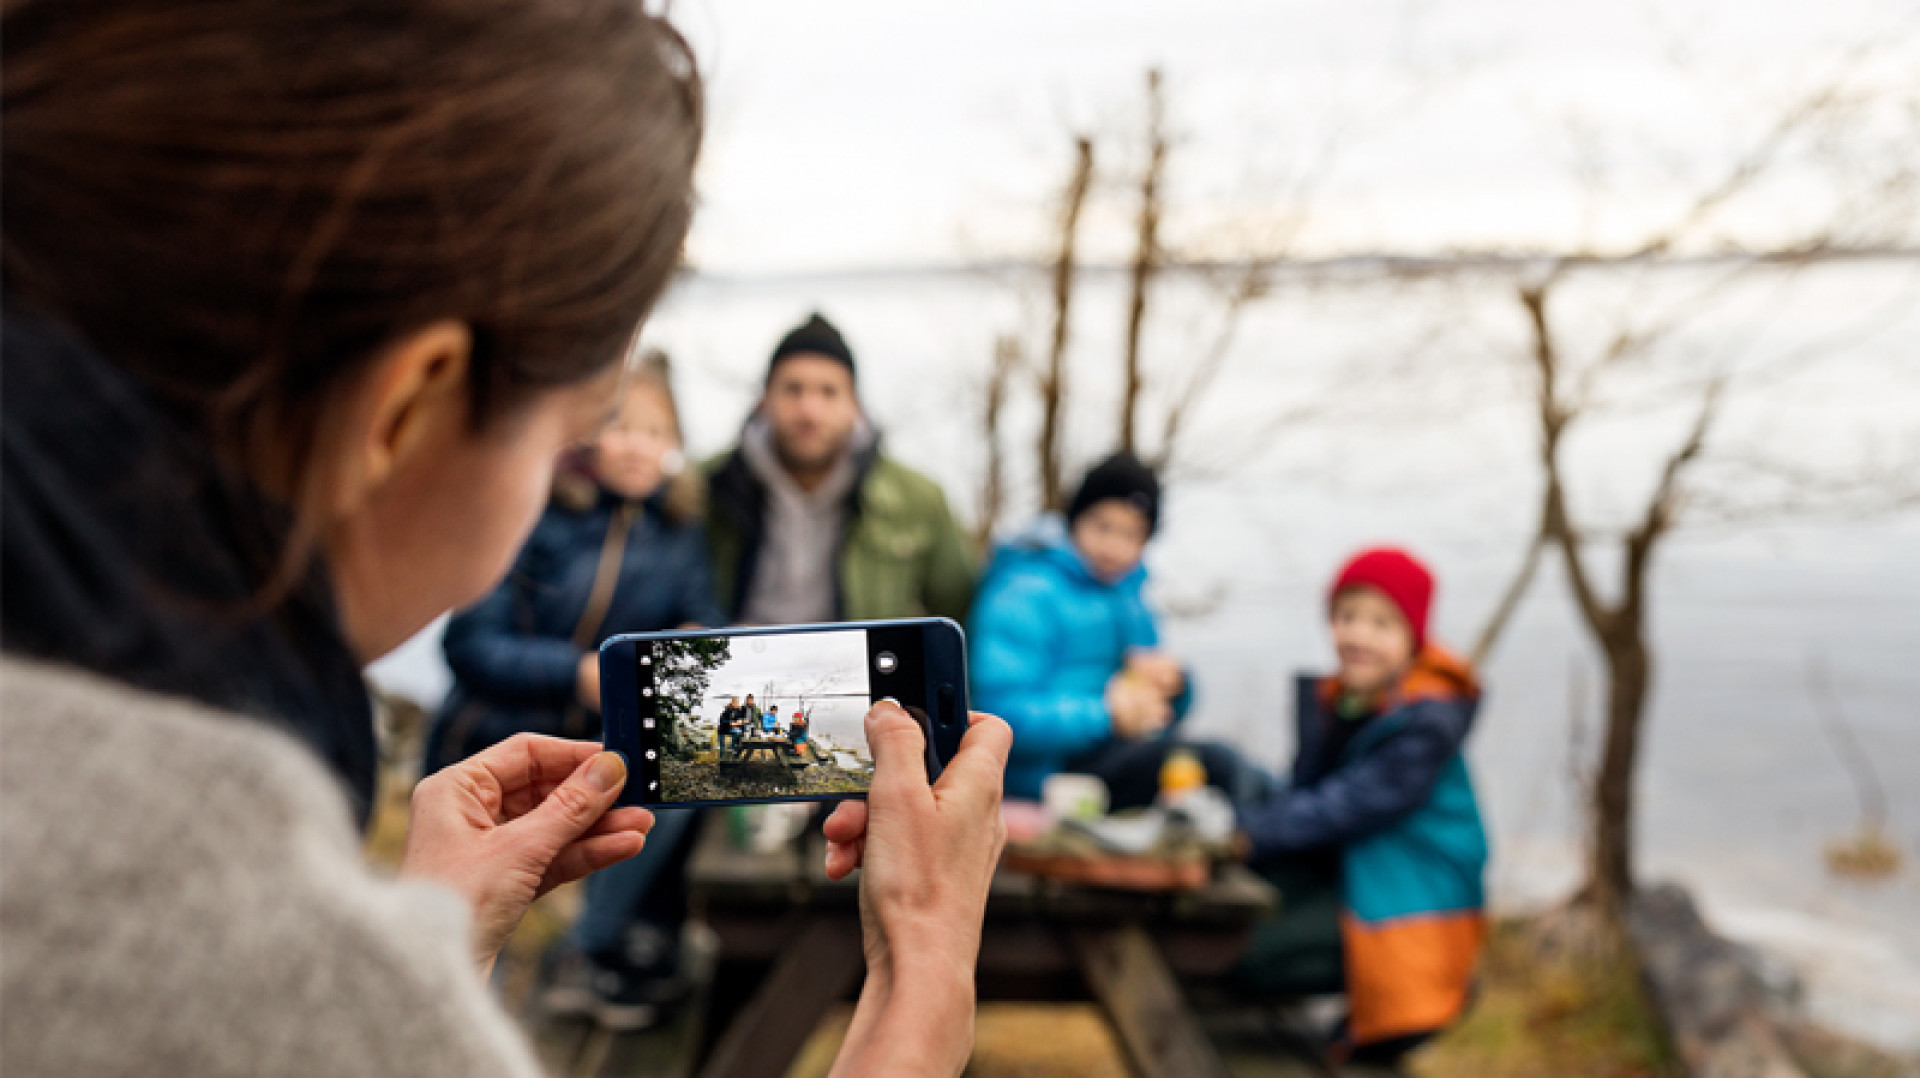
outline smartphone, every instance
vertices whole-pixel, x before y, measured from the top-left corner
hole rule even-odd
[[[941,617],[884,621],[635,634],[610,637],[599,650],[605,745],[627,758],[630,776],[619,803],[661,807],[832,800],[866,796],[874,761],[865,736],[864,717],[873,702],[891,697],[919,722],[926,737],[928,776],[934,779],[956,751],[968,725],[964,633],[955,622]]]

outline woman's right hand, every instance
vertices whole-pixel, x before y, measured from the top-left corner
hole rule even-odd
[[[860,902],[868,976],[833,1075],[959,1075],[971,1051],[974,1010],[974,980],[986,898],[1006,836],[999,808],[1012,731],[1002,719],[975,712],[960,748],[936,782],[929,784],[924,766],[925,738],[919,726],[899,705],[883,702],[869,710],[865,726],[876,767],[868,800],[843,802],[826,822],[827,873],[837,880],[861,866]]]

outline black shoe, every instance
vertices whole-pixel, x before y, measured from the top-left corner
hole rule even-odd
[[[662,1010],[657,979],[627,965],[603,966],[593,963],[591,1014],[600,1026],[612,1032],[623,1033],[645,1030],[658,1024]]]
[[[669,1006],[687,995],[691,987],[682,963],[679,926],[666,927],[642,921],[629,926],[617,957],[597,956],[593,1014],[603,1027],[616,1031],[629,1032],[654,1026]]]
[[[543,955],[538,998],[540,1007],[548,1018],[584,1018],[593,1014],[595,1002],[593,985],[596,966],[581,951],[561,941]]]

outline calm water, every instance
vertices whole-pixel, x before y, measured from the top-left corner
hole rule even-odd
[[[1656,562],[1652,621],[1658,664],[1640,781],[1641,873],[1692,884],[1720,928],[1796,961],[1808,977],[1818,1014],[1889,1044],[1920,1048],[1920,588],[1920,517],[1823,517],[1764,528],[1701,527],[1676,534]],[[1196,416],[1188,469],[1174,482],[1164,532],[1151,555],[1158,597],[1173,609],[1167,643],[1196,666],[1201,694],[1190,730],[1233,742],[1272,767],[1287,760],[1290,673],[1326,664],[1321,590],[1342,556],[1363,543],[1397,540],[1420,549],[1440,574],[1437,635],[1467,644],[1520,555],[1536,497],[1516,319],[1506,285],[1491,278],[1446,286],[1291,286],[1244,321],[1220,384]],[[815,305],[839,321],[859,354],[863,390],[896,455],[942,479],[958,512],[971,516],[984,454],[976,414],[994,334],[1013,330],[1037,341],[1044,308],[1001,279],[953,274],[690,283],[669,297],[652,334],[676,359],[692,442],[703,453],[725,446],[752,398],[771,341]],[[1920,308],[1911,267],[1875,265],[1820,270],[1786,291],[1760,282],[1680,342],[1687,355],[1729,354],[1761,364],[1845,331],[1847,356],[1730,409],[1722,447],[1823,467],[1920,442]],[[1497,902],[1512,910],[1552,900],[1574,882],[1580,846],[1568,761],[1578,715],[1593,745],[1602,669],[1573,618],[1558,564],[1549,559],[1485,674],[1491,690],[1469,751],[1497,845],[1492,877]],[[1625,521],[1686,414],[1661,407],[1658,387],[1639,377],[1614,414],[1574,441],[1576,511],[1606,522]],[[1827,876],[1821,849],[1856,824],[1858,800],[1812,704],[1805,671],[1813,654],[1823,655],[1851,723],[1889,790],[1891,831],[1909,863],[1886,883],[1853,885]],[[1094,278],[1082,290],[1070,441],[1080,461],[1110,444],[1121,293],[1114,281]],[[1202,352],[1212,308],[1197,288],[1171,286],[1147,340],[1159,402]],[[1686,270],[1629,291],[1599,284],[1569,296],[1569,341],[1579,342],[1635,296],[1683,286]],[[423,638],[376,667],[375,676],[423,697],[445,689],[433,641]],[[1026,495],[1033,408],[1017,402],[1009,419],[1016,494]]]

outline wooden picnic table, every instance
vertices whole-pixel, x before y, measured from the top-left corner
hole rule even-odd
[[[730,748],[719,753],[719,761],[723,766],[744,764],[749,761],[755,752],[766,751],[775,762],[786,764],[790,759],[801,758],[803,752],[805,763],[813,763],[811,749],[795,747],[788,737],[782,736],[767,735],[736,740]]]
[[[991,884],[979,962],[978,985],[980,1000],[1092,1000],[1100,1006],[1140,1078],[1224,1078],[1228,1072],[1186,1001],[1179,979],[1212,977],[1225,972],[1244,950],[1255,923],[1278,903],[1274,889],[1241,866],[1229,865],[1204,888],[1171,894],[1097,890],[1002,869]],[[689,865],[689,892],[694,914],[715,933],[717,951],[710,994],[699,1020],[697,1073],[705,1078],[758,1078],[782,1074],[832,1007],[856,994],[863,971],[856,878],[836,883],[825,878],[819,839],[765,853],[737,849],[721,827],[707,827]]]

